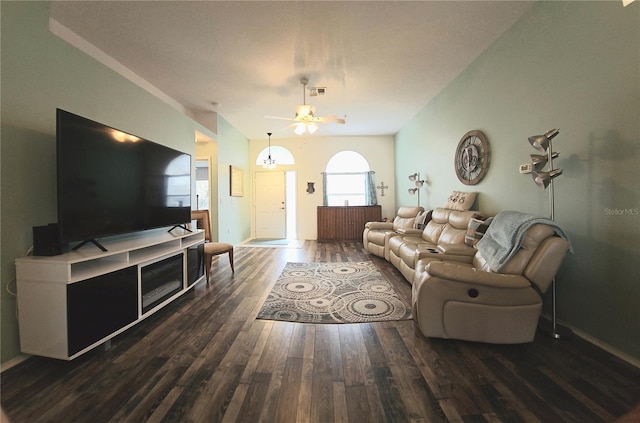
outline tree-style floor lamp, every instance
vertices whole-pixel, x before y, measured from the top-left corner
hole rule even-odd
[[[553,164],[553,159],[558,157],[559,153],[552,151],[552,139],[559,134],[559,129],[551,129],[543,135],[536,135],[528,138],[529,143],[537,150],[547,154],[543,155],[531,154],[532,177],[536,185],[543,189],[549,188],[550,219],[554,221],[554,194],[553,179],[559,176],[564,172],[560,169],[554,169]],[[556,283],[555,276],[552,280],[552,336],[556,339],[560,338],[556,325]],[[544,167],[548,164],[548,171],[543,171]]]

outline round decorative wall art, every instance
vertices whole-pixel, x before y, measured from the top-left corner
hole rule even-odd
[[[484,133],[478,130],[472,130],[463,135],[457,147],[454,160],[455,171],[458,178],[464,185],[474,185],[481,181],[488,171],[490,160],[490,149],[488,141]]]

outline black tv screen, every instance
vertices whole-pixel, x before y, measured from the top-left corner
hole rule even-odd
[[[191,167],[191,155],[147,140],[57,108],[57,178],[58,224],[63,245],[92,240],[102,237],[174,225],[180,225],[190,221]]]

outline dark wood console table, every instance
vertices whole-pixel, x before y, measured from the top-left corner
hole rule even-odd
[[[381,205],[374,206],[318,206],[317,211],[317,240],[320,242],[324,241],[345,240],[355,240],[362,239],[362,235],[365,223],[371,221],[381,221]]]

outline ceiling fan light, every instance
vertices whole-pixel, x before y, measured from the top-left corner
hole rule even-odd
[[[312,134],[318,129],[318,128],[317,124],[313,123],[311,123],[307,125],[307,129],[311,135]]]
[[[294,132],[298,135],[302,135],[306,130],[306,125],[303,123],[296,123],[295,126]]]

